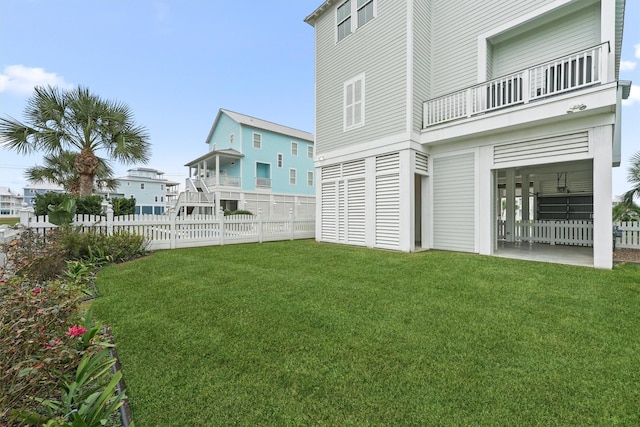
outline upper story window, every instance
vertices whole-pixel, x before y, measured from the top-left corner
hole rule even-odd
[[[261,149],[262,143],[262,135],[259,133],[255,133],[254,131],[253,136],[253,148],[257,149]]]
[[[307,157],[309,158],[313,158],[313,145],[308,145],[307,148]]]
[[[229,140],[230,144],[233,144],[234,142],[234,135],[232,132],[229,136]]]
[[[307,171],[307,185],[309,186],[313,186],[314,180],[314,175],[313,171]]]
[[[296,169],[290,169],[289,172],[289,183],[292,185],[296,185],[297,179],[297,173]]]
[[[365,86],[364,73],[355,78],[344,83],[344,131],[359,127],[364,126],[364,90]]]
[[[374,0],[357,0],[357,5],[358,27],[363,25],[374,17]]]
[[[337,41],[341,40],[359,28],[372,19],[375,15],[375,0],[347,0],[336,9]],[[353,19],[352,17],[357,17]]]
[[[298,143],[293,141],[291,143],[291,155],[293,156],[297,156],[298,154]]]
[[[140,186],[141,189],[144,189],[144,183],[141,183]]]
[[[278,168],[282,168],[283,166],[283,155],[282,153],[278,153],[277,156],[277,166]]]

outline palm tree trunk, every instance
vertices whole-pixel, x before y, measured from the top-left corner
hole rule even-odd
[[[95,175],[99,165],[99,161],[91,149],[83,149],[77,156],[75,160],[75,165],[80,176],[80,183],[79,196],[89,196],[92,194]]]

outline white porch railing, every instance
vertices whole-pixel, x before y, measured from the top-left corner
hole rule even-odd
[[[544,243],[553,245],[558,244],[580,246],[593,246],[593,222],[588,220],[543,221],[532,221],[518,221],[515,225],[515,230],[514,241],[519,242]],[[505,221],[499,220],[497,226],[498,240],[506,240],[506,228]]]
[[[241,186],[241,177],[237,176],[220,175],[218,181],[218,186],[224,186],[240,188]],[[204,181],[208,187],[216,187],[216,180],[215,176],[204,179]]]
[[[424,102],[423,107],[424,127],[473,116],[516,105],[522,104],[607,81],[606,70],[604,59],[608,53],[608,44],[606,43],[502,77]]]
[[[271,188],[271,179],[269,178],[256,178],[256,187],[259,188]]]

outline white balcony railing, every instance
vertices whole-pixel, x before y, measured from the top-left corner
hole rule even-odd
[[[516,105],[523,104],[607,81],[606,77],[605,58],[608,53],[608,45],[606,43],[505,76],[473,86],[469,88],[424,102],[423,110],[425,127],[473,116]]]
[[[271,179],[269,178],[256,178],[256,187],[259,188],[271,188]]]
[[[224,186],[240,188],[241,186],[241,177],[235,176],[219,175],[218,186]],[[207,186],[212,188],[216,186],[216,180],[215,176],[211,176],[213,177],[206,178],[205,182]]]

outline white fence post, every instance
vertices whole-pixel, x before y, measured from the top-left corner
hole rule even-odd
[[[224,245],[225,229],[225,218],[224,211],[221,207],[219,210],[218,216],[219,220],[218,219],[219,227],[220,245]]]
[[[106,200],[104,200],[101,204],[105,215],[106,227],[107,232],[107,236],[111,236],[113,234],[114,212],[112,205]]]
[[[294,219],[293,208],[290,208],[289,213],[289,221],[291,236],[291,240],[294,240],[295,234],[295,226]]]
[[[263,229],[262,212],[261,208],[258,208],[258,216],[257,214],[258,220],[258,235],[259,243],[262,243],[263,241]]]
[[[22,207],[19,211],[19,216],[20,224],[26,227],[29,227],[32,218],[34,214],[34,210],[33,208],[28,206],[25,202],[23,202]]]
[[[170,215],[170,229],[169,240],[170,238],[169,245],[170,249],[176,249],[177,229],[176,224],[178,216],[176,215]]]

